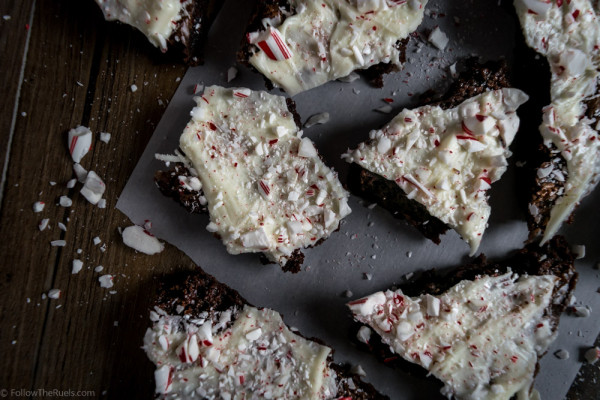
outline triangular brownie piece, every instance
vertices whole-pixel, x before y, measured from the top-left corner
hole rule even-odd
[[[144,340],[144,349],[150,359],[157,367],[155,374],[156,388],[159,398],[202,399],[237,399],[254,398],[277,399],[330,399],[381,400],[389,398],[380,394],[369,384],[362,381],[359,376],[349,372],[349,367],[333,363],[332,349],[316,340],[305,338],[285,325],[280,314],[273,310],[251,306],[234,290],[199,270],[182,279],[174,276],[164,284],[150,316],[152,327],[147,330]]]
[[[418,203],[417,212],[425,212],[456,230],[471,247],[471,254],[475,253],[479,245],[490,215],[487,192],[493,182],[497,181],[506,170],[507,158],[511,154],[508,148],[519,128],[519,119],[516,113],[517,108],[529,98],[519,89],[504,88],[486,92],[467,99],[457,106],[445,109],[438,105],[429,105],[410,110],[405,109],[382,129],[370,131],[369,140],[343,156],[349,162],[355,163],[364,169],[383,178],[401,189],[406,197],[403,201],[408,205],[413,201]],[[429,237],[438,242],[435,232]],[[388,193],[380,193],[382,198],[388,197]]]
[[[429,273],[417,282],[401,289],[378,292],[348,304],[356,321],[364,325],[359,331],[359,339],[371,345],[370,332],[375,331],[382,343],[385,352],[392,352],[410,362],[421,366],[444,383],[443,394],[456,399],[484,398],[489,399],[510,399],[517,395],[528,395],[539,367],[538,362],[556,336],[560,313],[564,310],[577,279],[573,264],[574,256],[563,237],[556,237],[542,247],[532,244],[506,263],[488,263],[482,255],[472,264],[458,269],[451,275],[445,276]]]

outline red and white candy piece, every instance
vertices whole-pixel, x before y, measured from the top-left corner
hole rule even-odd
[[[79,163],[84,156],[88,153],[91,148],[92,140],[92,133],[90,129],[81,125],[76,128],[72,129],[68,132],[68,139],[69,151],[74,162]]]
[[[527,7],[529,12],[537,15],[542,18],[546,17],[552,6],[552,3],[544,0],[521,0],[525,7]]]
[[[159,241],[156,237],[152,236],[148,233],[140,226],[133,225],[124,229],[122,235],[124,244],[136,250],[146,254],[151,255],[161,252],[164,248],[164,244]]]
[[[258,183],[258,187],[259,191],[264,198],[268,200],[269,196],[271,190],[269,185],[266,181],[262,180],[261,179]]]
[[[36,202],[35,202],[33,206],[33,210],[35,213],[39,213],[39,212],[43,211],[44,207],[45,207],[45,203],[40,201]]]
[[[288,59],[292,57],[292,53],[281,34],[276,28],[269,27],[268,30],[257,35],[248,35],[248,39],[252,44],[256,44],[270,59],[278,61]]]
[[[585,353],[584,356],[588,363],[593,364],[597,362],[600,358],[600,349],[597,347],[596,347],[588,349]]]
[[[166,365],[161,366],[163,367],[158,368],[155,372],[156,392],[160,394],[165,394],[170,392],[172,388],[173,377],[174,369],[172,366]]]

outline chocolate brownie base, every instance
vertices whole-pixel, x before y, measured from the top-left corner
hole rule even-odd
[[[294,13],[294,10],[288,0],[264,0],[257,2],[246,29],[246,34],[264,29],[262,21],[265,19],[279,19],[282,23],[286,18],[286,14]],[[371,85],[377,88],[383,87],[383,79],[384,75],[400,70],[397,65],[388,63],[380,63],[363,70],[357,70]],[[237,55],[238,62],[257,72],[255,68],[249,63],[249,60],[256,50],[255,46],[249,43],[245,37],[242,42],[241,47]],[[396,42],[396,47],[400,52],[399,61],[403,64],[406,60],[406,49],[410,38],[405,38]],[[264,77],[266,87],[270,90],[274,88],[273,83],[266,77]]]
[[[165,277],[155,301],[153,305],[172,315],[178,314],[196,316],[203,312],[207,312],[211,318],[215,312],[223,311],[233,308],[241,309],[246,305],[250,305],[237,291],[218,281],[214,277],[198,269],[192,273],[176,274]],[[348,365],[335,364],[330,355],[329,367],[336,372],[338,393],[336,398],[350,397],[354,400],[365,400],[369,399],[378,400],[390,399],[388,397],[377,392],[372,385],[361,380],[360,376],[352,373]],[[309,338],[311,340],[323,345],[320,340]]]
[[[444,234],[449,228],[445,223],[430,215],[425,206],[415,200],[407,198],[406,194],[396,183],[363,168],[357,164],[353,163],[349,166],[348,181],[348,187],[351,192],[370,201],[375,202],[392,213],[396,218],[405,220],[416,228],[427,238],[438,244],[440,243],[440,235]],[[506,64],[502,62],[488,62],[480,65],[475,57],[465,61],[465,70],[450,87],[442,100],[431,90],[420,96],[423,103],[447,109],[455,107],[470,98],[489,90],[496,90],[511,86],[507,77]]]
[[[481,255],[470,263],[442,274],[434,269],[426,271],[415,280],[392,288],[392,290],[399,288],[408,296],[414,297],[426,293],[434,295],[440,295],[463,280],[475,280],[478,276],[489,275],[495,276],[505,273],[509,268],[515,273],[533,275],[553,275],[558,277],[559,281],[554,290],[553,297],[550,307],[546,309],[545,314],[551,317],[552,330],[556,331],[561,313],[564,312],[577,282],[578,275],[573,264],[575,257],[565,239],[561,236],[556,236],[544,245],[529,244],[511,257],[503,261],[497,262],[491,262],[486,259],[485,255]],[[372,335],[368,345],[361,342],[357,339],[356,334],[362,325],[356,322],[352,331],[352,340],[357,346],[374,354],[385,364],[391,367],[398,368],[420,377],[424,377],[428,375],[427,371],[419,366],[405,360],[390,351],[390,346],[382,343],[378,335]],[[536,376],[539,369],[539,363],[536,369]],[[437,382],[441,388],[441,382]]]

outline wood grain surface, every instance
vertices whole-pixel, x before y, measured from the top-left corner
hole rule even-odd
[[[1,0],[0,8],[0,24],[0,166],[6,166],[1,198],[0,240],[0,327],[0,389],[8,390],[8,397],[18,397],[11,390],[51,390],[93,391],[93,398],[153,398],[153,367],[141,349],[143,335],[148,325],[148,308],[162,275],[176,269],[192,269],[196,266],[181,252],[168,244],[161,254],[154,256],[139,255],[122,244],[118,228],[131,225],[124,215],[114,209],[117,199],[186,69],[175,55],[162,54],[140,34],[125,26],[105,21],[93,0]],[[91,152],[82,161],[83,166],[98,173],[107,184],[105,210],[92,206],[74,189],[66,189],[66,182],[73,178],[72,164],[66,146],[66,131],[78,125],[89,126],[95,135]],[[582,373],[585,379],[576,381],[568,396],[571,400],[598,398],[598,368],[583,363]],[[104,274],[113,274],[115,285],[112,289],[101,288],[97,278]],[[77,274],[71,273],[72,259],[82,259],[85,268]],[[62,291],[60,298],[53,301],[42,296],[54,287]],[[67,209],[57,204],[61,195],[72,197],[73,205]],[[43,212],[33,213],[32,206],[37,200],[47,203]],[[108,145],[99,140],[99,132],[108,132],[113,135]],[[37,225],[42,218],[50,218],[49,228],[40,232]],[[66,240],[66,247],[51,247],[50,240]],[[45,399],[49,394],[39,393],[28,397]],[[93,243],[95,236],[103,241],[99,246]],[[66,232],[59,229],[58,222],[65,224]],[[102,272],[94,272],[97,266],[103,266]],[[139,89],[132,93],[132,83]]]

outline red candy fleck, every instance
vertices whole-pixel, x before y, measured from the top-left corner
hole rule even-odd
[[[211,130],[216,131],[217,129],[216,125],[212,122],[209,122],[209,126]]]
[[[466,125],[464,121],[462,121],[462,130],[469,135],[473,135],[473,133]]]
[[[578,19],[577,18],[580,14],[580,10],[579,9],[575,10],[572,14],[572,15],[574,19]]]
[[[514,363],[516,363],[518,359],[519,358],[515,355],[514,354],[511,358],[511,361]]]

